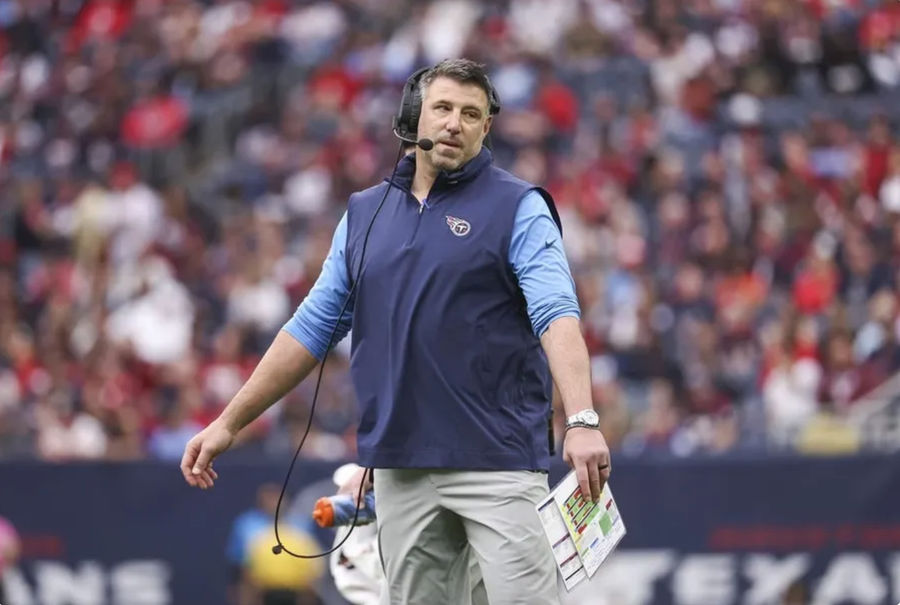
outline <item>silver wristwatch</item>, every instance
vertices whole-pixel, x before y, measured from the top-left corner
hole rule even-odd
[[[591,409],[586,409],[567,417],[565,426],[566,430],[576,427],[598,429],[600,421],[598,413]]]

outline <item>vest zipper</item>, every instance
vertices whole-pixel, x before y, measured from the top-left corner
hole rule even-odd
[[[424,212],[425,208],[425,204],[421,202],[409,193],[410,198],[419,204],[417,212],[417,220],[415,221],[415,225],[409,237],[405,243],[403,247],[410,247],[415,240],[421,223],[421,217]]]

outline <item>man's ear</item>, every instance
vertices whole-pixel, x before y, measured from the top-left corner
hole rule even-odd
[[[488,116],[485,121],[483,133],[484,137],[485,136],[489,133],[492,123],[493,117],[493,115],[488,115]]]

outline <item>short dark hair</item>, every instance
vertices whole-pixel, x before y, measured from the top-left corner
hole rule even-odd
[[[428,86],[436,79],[440,77],[448,78],[462,84],[473,84],[479,87],[484,91],[488,104],[488,114],[497,113],[492,106],[492,86],[486,72],[485,65],[461,57],[460,59],[446,59],[440,62],[423,74],[419,81],[420,95],[423,100]]]

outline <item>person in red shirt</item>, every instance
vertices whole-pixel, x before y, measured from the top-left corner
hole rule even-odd
[[[68,44],[69,49],[74,52],[80,50],[83,45],[92,41],[100,39],[117,39],[128,30],[132,21],[132,2],[128,0],[89,0],[83,6],[72,28],[69,33]]]
[[[862,160],[863,182],[866,193],[877,198],[883,181],[888,173],[888,163],[892,145],[890,123],[887,117],[883,115],[877,115],[872,117],[868,125],[867,140],[864,147]]]
[[[793,298],[794,304],[798,311],[805,314],[817,314],[826,310],[834,299],[837,288],[838,278],[837,272],[831,259],[813,246],[804,261],[804,265],[795,278],[793,289]]]

